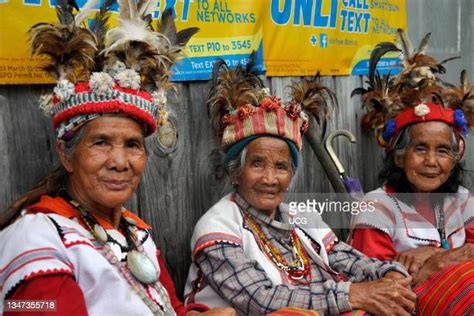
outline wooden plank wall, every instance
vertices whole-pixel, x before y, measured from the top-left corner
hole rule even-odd
[[[205,82],[179,83],[179,94],[169,97],[170,106],[179,118],[179,148],[168,156],[161,155],[152,136],[147,142],[150,152],[148,165],[138,190],[128,203],[128,207],[136,212],[154,227],[153,236],[170,267],[170,271],[180,294],[183,288],[190,260],[189,242],[194,224],[204,212],[231,188],[223,170],[217,142],[209,125],[204,104],[207,91]],[[48,121],[37,108],[36,101],[39,95],[52,88],[47,86],[0,86],[0,173],[2,177],[0,184],[0,210],[4,209],[14,198],[30,189],[38,180],[49,172],[57,161],[54,151],[54,136]],[[441,0],[408,0],[410,34],[415,44],[427,31],[433,31],[432,49],[437,57],[442,58],[455,54],[462,54],[466,58],[449,67],[451,81],[455,81],[461,68],[468,68],[473,79],[473,44],[471,32],[473,28],[473,4],[468,0],[445,1]],[[362,84],[362,78],[353,76],[340,77],[325,77],[322,81],[336,92],[340,105],[328,127],[330,131],[343,128],[352,131],[358,140],[358,144],[354,145],[342,138],[337,140],[335,149],[349,176],[361,179],[366,192],[379,186],[375,175],[380,168],[383,155],[373,139],[363,134],[358,125],[362,112],[359,99],[349,99],[351,91]],[[294,192],[330,192],[330,186],[319,164],[309,146],[305,142],[302,156],[303,162],[293,185]],[[273,93],[283,97],[289,92],[284,88],[296,78],[270,78],[267,82]],[[467,162],[468,170],[474,170],[472,164],[473,142],[471,138]],[[332,223],[340,224],[347,223],[348,218],[331,218]],[[435,26],[439,21],[443,22],[441,27]]]

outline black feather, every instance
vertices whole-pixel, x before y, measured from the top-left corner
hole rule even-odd
[[[70,25],[74,23],[74,16],[73,11],[74,7],[69,4],[69,0],[57,0],[56,7],[56,13],[60,24],[66,25]],[[77,8],[77,4],[75,4],[76,6]]]
[[[444,99],[439,93],[435,92],[433,92],[431,93],[433,97],[433,101],[438,101],[434,103],[437,103],[443,107],[444,109],[445,105],[444,103]]]
[[[377,44],[375,48],[372,50],[370,57],[369,68],[369,77],[370,83],[373,87],[374,85],[374,81],[375,71],[377,64],[381,58],[382,57],[386,54],[390,52],[398,52],[402,51],[394,44],[389,42],[383,42],[378,44]]]
[[[427,88],[430,84],[430,80],[425,78],[423,79],[422,79],[417,83],[417,87],[420,89],[424,89]]]
[[[145,24],[149,25],[151,27],[152,22],[153,18],[152,20],[152,15],[150,14],[145,15],[142,19],[147,23]]]
[[[350,96],[351,98],[357,95],[362,95],[369,91],[368,90],[362,87],[358,87],[360,88],[357,88],[352,91]]]
[[[246,71],[249,73],[253,73],[254,71],[255,66],[256,66],[255,62],[256,56],[256,52],[257,51],[253,50],[250,55],[249,58],[246,68]]]
[[[430,68],[434,73],[437,72],[441,74],[445,74],[446,72],[446,71],[445,67],[440,64],[438,64],[436,68],[430,67]]]
[[[214,64],[212,74],[211,86],[208,99],[213,95],[214,95],[216,89],[218,85],[219,78],[219,74],[221,70],[221,68],[229,68],[224,60],[219,58]]]
[[[402,46],[402,49],[403,53],[407,59],[412,53],[411,48],[411,44],[407,35],[403,29],[399,28],[400,29],[397,29],[400,45]]]
[[[456,85],[449,82],[445,81],[440,78],[436,78],[436,82],[439,83],[440,83],[444,86],[451,89],[457,87]]]
[[[418,53],[425,54],[427,49],[429,40],[431,36],[431,33],[427,33],[424,37],[420,43],[420,44],[416,52]]]
[[[196,34],[199,30],[199,28],[195,27],[191,27],[193,28],[189,28],[179,31],[176,35],[175,43],[174,44],[181,46],[185,46],[191,37]]]
[[[439,64],[440,65],[444,64],[449,61],[459,59],[462,57],[460,56],[456,56],[448,58],[447,58],[441,61]]]
[[[468,88],[466,87],[467,83],[467,73],[466,69],[463,69],[461,72],[460,76],[460,80],[461,86],[464,88]]]
[[[372,105],[377,112],[382,112],[384,111],[384,107],[383,106],[379,101],[380,100],[374,99],[372,99],[370,100]]]
[[[67,3],[70,6],[78,11],[80,10],[78,5],[77,4],[75,0],[68,0]]]
[[[177,32],[176,25],[175,27],[173,12],[171,8],[167,8],[166,10],[162,12],[161,19],[158,21],[159,25],[157,28],[158,32],[164,35],[169,39],[171,43],[175,43],[176,42]]]

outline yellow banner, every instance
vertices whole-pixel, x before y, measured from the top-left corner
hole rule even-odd
[[[55,10],[51,8],[48,1],[36,1],[28,5],[28,1],[12,0],[14,1],[3,0],[0,4],[0,84],[27,83],[51,83],[52,81],[47,74],[37,67],[40,65],[39,59],[30,57],[27,32],[30,27],[35,24],[40,22],[47,21],[56,22],[56,17]]]
[[[173,80],[209,80],[213,65],[217,58],[222,58],[231,66],[247,62],[249,55],[253,50],[257,51],[257,71],[263,71],[263,60],[269,76],[289,76],[312,75],[319,71],[325,75],[367,74],[369,50],[377,43],[383,41],[393,41],[397,28],[406,28],[406,15],[405,0],[160,0],[153,17],[157,19],[166,8],[174,9],[178,29],[190,27],[199,27],[200,31],[189,43],[186,51],[187,55],[173,70]],[[55,9],[56,0],[0,0],[0,84],[16,84],[49,83],[53,81],[37,67],[42,63],[36,58],[30,58],[27,31],[32,25],[42,22],[54,23],[57,21]],[[398,62],[398,58],[385,58],[380,63],[382,72],[393,67]],[[83,6],[87,0],[77,0],[79,7]]]
[[[213,65],[218,58],[224,59],[229,65],[233,66],[239,63],[247,63],[249,55],[253,50],[257,51],[257,70],[263,71],[262,32],[262,2],[251,0],[165,0],[153,1],[158,4],[154,15],[155,19],[160,17],[161,12],[168,8],[173,10],[178,30],[190,27],[199,27],[200,31],[194,36],[188,44],[186,52],[187,57],[174,67],[172,80],[206,80],[210,78]],[[31,58],[29,50],[27,31],[34,24],[42,22],[57,23],[55,8],[56,0],[0,0],[0,84],[18,84],[49,83],[54,82],[38,67],[41,63],[38,58]],[[76,0],[77,4],[81,8],[87,0]],[[117,12],[117,4],[111,10]]]
[[[324,75],[336,75],[367,74],[368,60],[371,50],[375,44],[385,41],[393,42],[398,28],[407,29],[405,0],[268,0],[268,6],[265,11],[264,24],[264,60],[267,71],[267,76],[292,76],[313,75],[319,71]],[[382,73],[398,64],[398,58],[384,58],[379,65]]]
[[[187,0],[175,1],[166,0],[167,6],[174,3],[177,14],[177,29],[189,27],[199,27],[200,31],[187,46],[187,54],[188,58],[184,58],[181,62],[174,67],[173,80],[207,80],[211,76],[213,65],[218,58],[224,59],[228,65],[234,66],[239,63],[246,64],[252,51],[257,51],[257,71],[263,71],[263,58],[262,11],[263,7],[261,1],[249,0]]]

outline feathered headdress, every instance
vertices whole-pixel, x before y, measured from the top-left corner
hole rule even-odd
[[[299,110],[303,110],[308,115],[314,117],[318,125],[322,129],[323,135],[325,131],[327,119],[329,118],[334,108],[338,107],[338,102],[335,93],[327,87],[321,84],[319,72],[316,75],[310,78],[305,78],[297,82],[294,82],[289,86],[290,90],[291,101],[289,102],[288,107],[294,107]]]
[[[217,60],[214,66],[209,94],[207,102],[209,116],[213,127],[218,137],[222,137],[225,129],[230,122],[230,118],[232,114],[239,114],[241,119],[244,119],[253,113],[254,109],[260,105],[264,98],[269,97],[269,90],[265,88],[263,82],[253,71],[253,59],[251,56],[249,64],[245,67],[240,64],[232,70],[223,60]]]
[[[466,70],[462,70],[460,77],[460,83],[459,87],[455,88],[449,88],[444,94],[445,103],[449,105],[450,107],[462,110],[467,120],[467,126],[474,126],[474,86],[468,81]]]
[[[53,94],[41,97],[40,106],[53,120],[53,125],[57,131],[57,138],[68,137],[81,124],[106,113],[122,113],[135,119],[147,127],[145,134],[149,135],[166,121],[166,91],[174,87],[170,82],[171,68],[180,56],[185,45],[199,29],[193,27],[177,33],[171,9],[164,11],[159,24],[154,28],[152,24],[153,2],[143,0],[137,1],[119,0],[120,9],[118,26],[112,29],[108,28],[109,14],[107,10],[112,1],[106,1],[91,23],[86,24],[85,20],[98,5],[100,0],[90,0],[80,11],[73,0],[59,0],[57,6],[58,24],[39,23],[29,30],[33,55],[47,56],[44,69],[58,81]]]
[[[430,33],[426,34],[417,49],[413,50],[410,42],[404,31],[398,29],[398,44],[384,42],[377,45],[371,53],[369,65],[368,88],[358,88],[353,91],[352,96],[358,94],[362,95],[363,106],[367,106],[367,112],[362,119],[362,126],[367,130],[375,132],[379,145],[391,149],[391,143],[405,126],[418,122],[434,120],[442,121],[454,127],[460,135],[465,135],[467,131],[467,124],[462,107],[454,104],[453,99],[458,97],[463,92],[453,89],[449,100],[446,94],[447,90],[443,83],[436,75],[445,73],[444,63],[457,57],[449,58],[438,63],[433,57],[426,55]],[[401,52],[401,59],[403,63],[403,70],[394,78],[390,74],[382,76],[375,71],[378,60],[388,52]]]
[[[39,23],[31,27],[29,31],[31,43],[32,54],[47,57],[42,68],[51,76],[58,81],[63,80],[67,80],[73,83],[88,78],[94,67],[94,63],[95,57],[98,52],[98,41],[96,36],[89,29],[82,27],[84,20],[90,12],[92,7],[96,5],[98,1],[91,1],[82,9],[81,14],[74,15],[73,10],[78,7],[74,2],[71,4],[66,0],[58,0],[56,10],[59,22],[55,24],[47,23]]]
[[[222,147],[226,153],[225,162],[228,162],[238,155],[245,146],[252,140],[262,135],[269,135],[282,138],[289,144],[293,161],[297,166],[298,158],[298,152],[302,147],[302,135],[308,130],[308,115],[314,115],[319,124],[323,124],[330,111],[331,101],[335,101],[335,96],[330,90],[320,84],[318,76],[292,84],[290,88],[292,98],[289,102],[285,103],[278,97],[269,94],[269,89],[264,87],[262,80],[253,72],[252,56],[246,68],[240,65],[233,69],[229,68],[222,59],[215,64],[211,83],[210,93],[207,102],[210,119],[217,135],[222,138]]]
[[[367,83],[367,88],[361,87],[356,89],[351,93],[351,97],[358,95],[362,95],[362,105],[367,108],[367,112],[362,118],[362,125],[365,130],[370,131],[376,130],[385,124],[386,117],[391,117],[396,115],[392,112],[398,113],[403,107],[399,94],[395,91],[393,81],[390,73],[382,76],[376,70],[377,64],[382,56],[389,52],[400,50],[392,43],[380,43],[375,47],[371,53],[369,61],[369,71]]]

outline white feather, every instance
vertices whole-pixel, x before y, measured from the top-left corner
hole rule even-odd
[[[106,54],[120,47],[124,44],[128,42],[134,41],[146,43],[151,46],[155,48],[162,46],[162,37],[159,33],[148,31],[146,22],[138,18],[131,20],[126,20],[119,18],[120,23],[120,27],[115,28],[111,30],[107,33],[107,37],[108,41],[107,46],[102,53]]]
[[[100,0],[89,0],[80,10],[78,14],[75,17],[75,27],[79,27],[82,23],[92,11],[99,9],[99,6]]]
[[[145,1],[145,2],[139,9],[138,16],[143,17],[148,15],[149,14],[153,14],[157,6],[155,1]],[[155,5],[152,5],[153,4]]]
[[[119,14],[120,18],[125,19],[130,19],[130,12],[128,2],[128,0],[118,0],[119,8]]]
[[[137,17],[137,5],[135,1],[136,0],[128,0],[129,11],[130,15],[130,19],[133,19]]]

